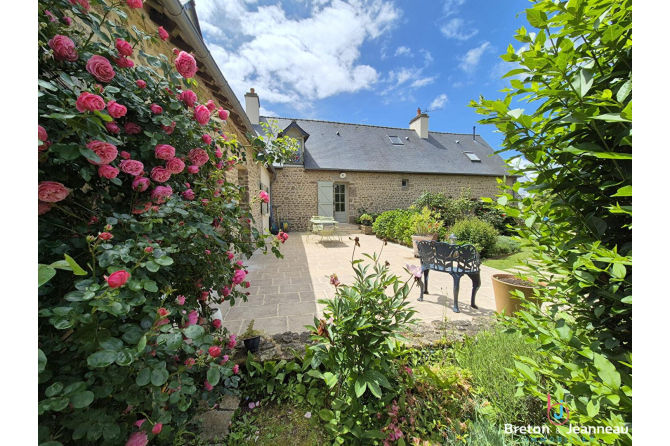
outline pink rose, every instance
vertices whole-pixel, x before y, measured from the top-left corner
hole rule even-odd
[[[139,161],[126,159],[121,161],[119,166],[121,171],[128,174],[135,176],[141,175],[143,171],[144,167],[143,163]]]
[[[56,35],[48,41],[48,45],[54,52],[54,59],[61,61],[67,61],[72,62],[78,59],[78,54],[75,49],[75,45],[73,41],[68,37],[63,35]]]
[[[38,215],[42,215],[48,212],[52,209],[52,205],[38,200]]]
[[[232,281],[235,285],[239,284],[244,281],[245,277],[246,277],[246,273],[244,270],[240,269],[235,271]]]
[[[153,168],[150,174],[152,180],[161,183],[165,182],[169,180],[171,175],[170,171],[162,167],[158,166]]]
[[[218,157],[219,159],[223,157],[223,153],[221,149],[218,147],[216,147],[215,155],[217,159]]]
[[[278,234],[277,239],[283,244],[289,237],[287,233],[280,231]]]
[[[68,189],[62,184],[57,182],[49,181],[44,181],[38,184],[38,199],[44,202],[53,203],[61,201],[67,197],[69,193]]]
[[[126,160],[130,159],[131,155],[126,151],[121,151],[119,155],[122,159]]]
[[[144,251],[147,253],[152,253],[154,250],[154,248],[150,246],[145,248],[144,247]]]
[[[215,329],[219,329],[221,327],[222,323],[223,322],[219,319],[214,319],[212,323],[212,324]]]
[[[113,236],[111,233],[107,232],[103,232],[98,235],[99,240],[100,239],[106,241],[110,240],[114,237]]]
[[[78,5],[81,7],[87,12],[90,10],[89,0],[69,0],[69,3],[72,5]]]
[[[98,110],[99,111],[105,109],[105,104],[103,98],[97,95],[92,94],[88,92],[82,92],[79,96],[76,102],[76,107],[79,112],[92,111]]]
[[[141,0],[126,0],[127,5],[131,8],[138,9],[142,8],[143,6],[143,1]]]
[[[195,197],[195,195],[193,191],[189,188],[182,193],[183,197],[188,200],[193,200]]]
[[[192,310],[188,315],[188,323],[189,325],[193,325],[197,324],[199,316],[197,310]]]
[[[188,107],[193,107],[195,104],[197,100],[197,95],[191,90],[186,90],[179,95],[178,99],[184,102],[185,102]]]
[[[162,307],[157,310],[157,311],[160,317],[164,317],[166,316],[171,312],[165,308]]]
[[[145,89],[147,85],[146,81],[142,80],[143,79],[139,79],[136,81],[136,85],[141,89]]]
[[[150,180],[148,178],[144,177],[136,177],[133,182],[131,188],[132,186],[132,189],[139,192],[143,192],[147,190],[150,184]]]
[[[206,134],[204,135],[202,135],[202,140],[205,144],[209,145],[212,143],[212,139],[210,135]]]
[[[210,117],[210,112],[207,108],[207,107],[203,105],[200,105],[194,108],[194,117],[196,121],[202,125],[206,125],[209,121]]]
[[[187,168],[188,173],[193,174],[197,174],[199,171],[199,167],[194,165],[192,165]]]
[[[156,158],[164,160],[169,160],[175,157],[176,150],[173,146],[166,144],[160,144],[155,146],[155,154]]]
[[[195,148],[190,150],[188,156],[190,162],[194,165],[198,167],[204,165],[209,159],[209,154],[204,150],[199,148]]]
[[[233,252],[228,251],[227,254],[228,261],[229,260],[233,260],[233,259],[235,255]]]
[[[259,193],[259,197],[262,202],[264,203],[268,203],[269,201],[269,194],[265,191],[260,191]]]
[[[102,141],[97,140],[93,140],[86,145],[86,147],[96,153],[100,159],[100,161],[96,162],[89,160],[92,164],[97,165],[101,165],[108,164],[113,161],[117,157],[118,153],[116,146]]]
[[[122,39],[118,38],[117,37],[115,46],[120,55],[125,56],[131,56],[133,51],[133,49],[131,45],[126,41]]]
[[[126,57],[120,57],[115,59],[114,59],[118,66],[122,68],[130,68],[134,67],[134,62],[130,59]]]
[[[231,288],[230,288],[226,286],[221,291],[223,297],[227,297],[231,292]]]
[[[148,437],[146,431],[139,431],[137,432],[133,432],[129,437],[125,445],[126,446],[146,446],[148,443]]]
[[[137,134],[141,133],[142,129],[138,124],[130,122],[124,124],[124,131],[128,134]]]
[[[120,133],[120,128],[116,122],[112,121],[113,122],[105,122],[105,127],[109,133],[116,134]]]
[[[38,125],[38,140],[44,142],[46,142],[48,139],[48,135],[45,129],[40,125]]]
[[[99,176],[103,178],[110,179],[116,178],[119,174],[119,170],[113,167],[108,164],[104,164],[99,167],[98,172]]]
[[[72,22],[72,19],[69,17],[66,16],[62,19],[66,26],[70,26]]]
[[[219,363],[222,365],[228,361],[229,360],[229,356],[228,355],[224,355],[221,362]]]
[[[150,202],[145,202],[145,203],[137,205],[133,207],[132,212],[134,214],[141,214],[148,211],[152,207],[152,203]]]
[[[58,20],[49,10],[45,10],[44,12],[46,16],[48,16],[50,21],[53,22],[57,22]]]
[[[157,423],[153,426],[152,431],[152,433],[156,435],[158,435],[162,430],[163,423]]]
[[[233,368],[233,372],[234,374],[238,374],[239,372],[239,365],[237,364],[235,364]]]
[[[221,348],[217,346],[213,346],[208,349],[208,351],[209,355],[213,357],[217,357],[221,355]]]
[[[184,295],[178,295],[177,300],[178,304],[180,305],[184,305],[186,299]]]
[[[122,286],[126,283],[130,276],[130,274],[124,270],[120,270],[113,273],[107,278],[107,282],[109,287],[114,289]]]
[[[184,163],[181,159],[177,158],[173,158],[169,160],[168,160],[165,167],[169,170],[171,174],[178,174],[182,172],[185,168],[185,164]]]
[[[163,108],[160,106],[154,103],[150,106],[150,108],[152,113],[156,114],[160,114],[163,112]]]
[[[172,126],[169,126],[161,125],[161,127],[166,133],[166,134],[170,135],[174,132],[175,128],[174,124],[177,124],[173,121]]]
[[[207,108],[210,112],[214,111],[216,108],[216,106],[212,99],[208,100],[206,104],[205,104]]]
[[[178,72],[185,78],[189,78],[193,77],[198,69],[196,60],[193,56],[183,51],[181,51],[175,60],[175,66]]]
[[[126,107],[112,100],[107,103],[107,110],[110,116],[114,118],[120,118],[126,115],[127,111]]]
[[[102,56],[94,55],[87,62],[86,66],[86,70],[94,76],[98,81],[103,82],[110,82],[114,78],[115,74],[114,70],[109,60]]]
[[[213,390],[213,386],[206,380],[204,384],[205,389],[208,391],[209,391]]]
[[[228,110],[224,110],[223,108],[220,108],[218,112],[219,118],[220,119],[226,122],[230,114]]]
[[[165,199],[171,196],[173,192],[171,186],[158,186],[151,192],[151,198],[160,203],[164,203]]]
[[[158,29],[158,34],[161,39],[165,41],[167,41],[169,37],[169,35],[167,31],[162,27],[164,26],[160,26]]]

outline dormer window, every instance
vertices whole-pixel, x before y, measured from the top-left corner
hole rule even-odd
[[[290,163],[293,164],[302,164],[304,161],[305,143],[309,137],[309,134],[297,124],[296,120],[292,120],[288,127],[283,130],[282,134],[287,136],[296,140],[298,147],[298,152]]]

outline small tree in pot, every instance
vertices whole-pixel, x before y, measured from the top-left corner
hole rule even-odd
[[[241,339],[243,340],[245,348],[251,353],[255,353],[259,350],[260,346],[260,341],[262,332],[254,329],[254,324],[255,320],[251,320],[247,327],[246,331],[241,335]]]
[[[369,214],[365,214],[361,215],[360,219],[361,223],[361,228],[364,234],[370,234],[372,233],[372,229],[373,217]]]
[[[437,240],[439,230],[442,226],[442,224],[439,220],[439,214],[435,215],[425,206],[423,210],[412,217],[412,243],[415,257],[419,257],[418,252],[417,241],[424,241]]]

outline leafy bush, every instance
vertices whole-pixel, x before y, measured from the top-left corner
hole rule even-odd
[[[241,204],[244,190],[226,179],[225,172],[246,160],[247,150],[233,135],[224,135],[201,96],[199,104],[193,94],[195,59],[182,51],[175,60],[143,53],[144,42],[159,40],[157,36],[127,25],[126,16],[134,13],[98,0],[89,13],[87,1],[73,7],[69,1],[49,1],[50,17],[39,3],[39,102],[38,229],[39,385],[38,389],[39,441],[54,446],[62,444],[122,444],[128,439],[168,444],[184,432],[203,399],[211,406],[225,393],[232,393],[239,384],[238,368],[225,355],[237,341],[211,319],[213,305],[247,299],[244,264],[231,261],[236,254],[250,256],[255,249],[280,255],[277,240],[272,241],[252,227],[253,217]],[[252,147],[263,153],[265,141],[252,139]],[[138,56],[133,64],[116,52],[121,51]],[[66,15],[83,26],[67,26]],[[191,109],[182,93],[196,101]],[[218,118],[225,119],[228,113],[220,108]],[[146,420],[139,428],[134,425],[139,420]]]
[[[505,99],[492,101],[483,99],[471,105],[488,118],[481,122],[494,123],[505,137],[503,148],[520,153],[527,165],[514,172],[534,179],[514,185],[516,192],[521,186],[532,194],[518,201],[506,190],[497,198],[502,211],[525,222],[518,232],[533,248],[539,271],[547,271],[551,276],[542,278],[550,284],[541,292],[545,302],[541,310],[530,307],[507,322],[527,337],[538,341],[540,353],[549,360],[539,363],[522,357],[513,373],[521,384],[520,391],[535,397],[562,399],[569,406],[571,424],[620,428],[632,421],[632,5],[630,0],[614,3],[596,0],[577,2],[537,1],[525,12],[533,31],[520,28],[515,38],[530,50],[517,53],[512,47],[502,58],[513,65],[512,74],[524,76],[523,80],[512,80]],[[631,444],[632,433],[596,434],[597,440],[610,444]],[[533,105],[529,114],[522,109],[509,110],[509,104],[526,100]],[[580,440],[564,426],[554,429],[572,443]]]
[[[422,211],[413,215],[411,221],[411,227],[412,235],[428,236],[437,234],[439,230],[442,226],[441,222],[438,221],[439,215],[436,216],[425,206]]]
[[[442,193],[434,193],[425,191],[411,206],[420,209],[427,207],[435,214],[439,214],[443,225],[448,227],[452,225],[457,221],[465,218],[471,215],[476,203],[469,199],[469,191],[461,191],[460,197],[455,199]]]
[[[484,221],[490,223],[501,235],[512,235],[515,233],[515,229],[519,223],[518,219],[512,217],[507,214],[490,203],[484,202],[478,202],[474,208],[474,215]]]
[[[372,216],[368,214],[364,214],[360,216],[360,222],[366,226],[371,226],[374,220]]]
[[[496,240],[496,244],[489,251],[489,256],[500,256],[509,254],[520,251],[522,245],[519,241],[507,236],[498,236]]]
[[[407,246],[411,246],[412,225],[412,217],[416,214],[416,210],[407,210],[399,209],[385,212],[379,215],[373,224],[373,230],[378,238],[401,243]]]
[[[471,217],[463,220],[457,221],[449,230],[458,237],[457,243],[462,244],[472,244],[479,250],[482,257],[487,256],[497,243],[498,233],[492,225],[475,217]]]

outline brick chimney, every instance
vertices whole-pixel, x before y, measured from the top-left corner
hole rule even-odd
[[[424,139],[428,139],[428,128],[429,116],[421,111],[420,107],[417,111],[417,115],[410,121],[409,125],[410,129],[414,130],[420,138]]]
[[[245,94],[245,105],[246,113],[252,125],[259,125],[259,117],[260,103],[258,95],[255,92],[254,88],[251,88],[249,92]]]

